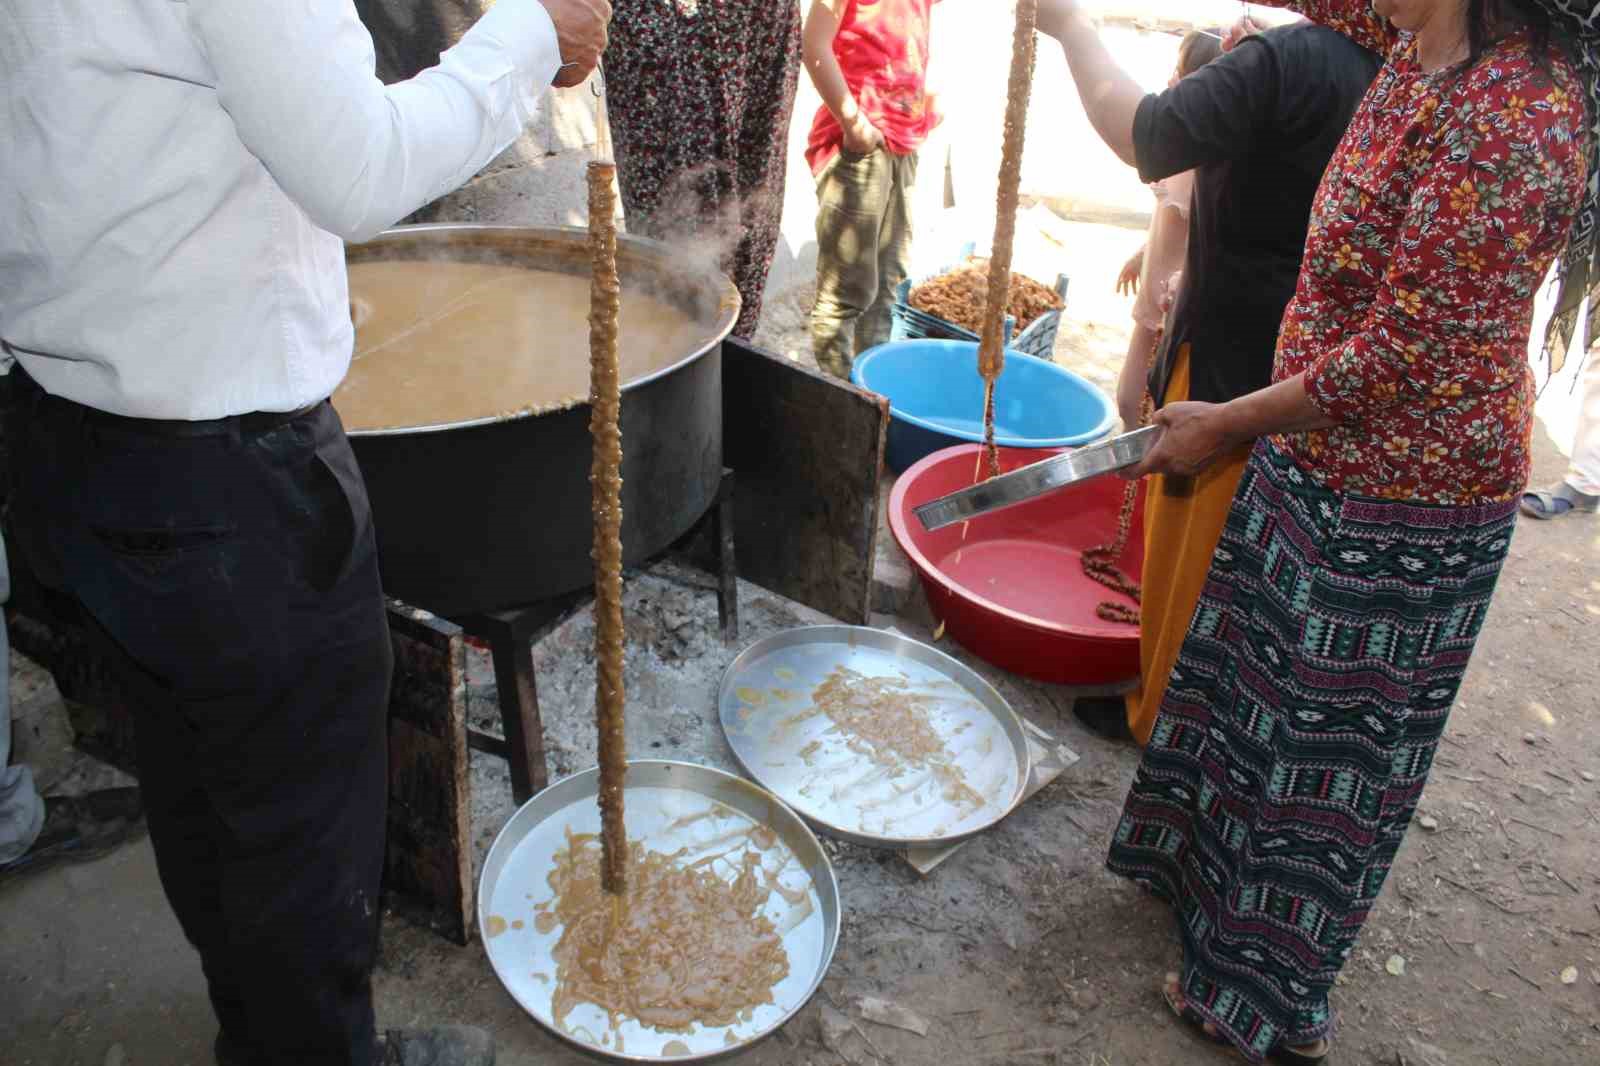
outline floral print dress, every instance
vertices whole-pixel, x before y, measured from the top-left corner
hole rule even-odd
[[[1497,45],[1468,70],[1422,71],[1413,39],[1373,13],[1367,0],[1303,0],[1288,5],[1388,57],[1326,172],[1313,206],[1302,272],[1280,330],[1274,380],[1303,373],[1311,402],[1341,423],[1337,428],[1274,438],[1325,488],[1345,493],[1447,506],[1506,501],[1523,491],[1529,473],[1533,383],[1527,352],[1536,290],[1565,243],[1585,186],[1585,104],[1578,77],[1566,60],[1535,57],[1522,33]]]
[[[624,210],[630,231],[673,243],[686,254],[709,255],[732,277],[743,299],[735,334],[753,336],[760,316],[764,288],[777,245],[784,194],[787,138],[799,73],[801,16],[797,0],[615,0],[608,47],[603,58],[608,113],[614,138]]]

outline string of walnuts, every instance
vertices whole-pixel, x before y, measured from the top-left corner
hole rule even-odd
[[[972,259],[967,264],[913,287],[908,298],[910,306],[976,333],[980,333],[988,289],[987,260]],[[1064,301],[1055,291],[1032,279],[1012,272],[1007,312],[1015,321],[1015,332],[1020,333],[1045,313],[1064,309]]]

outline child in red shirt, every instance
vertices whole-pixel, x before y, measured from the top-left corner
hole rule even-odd
[[[911,236],[911,199],[919,149],[940,119],[925,86],[931,4],[938,0],[813,0],[804,29],[804,62],[824,102],[813,123],[806,154],[816,180],[819,198],[817,295],[811,321],[814,352],[822,369],[847,379],[855,353],[888,340],[893,291],[907,275]]]

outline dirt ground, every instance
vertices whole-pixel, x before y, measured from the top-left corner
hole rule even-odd
[[[1576,1066],[1600,1061],[1600,701],[1588,676],[1600,655],[1600,520],[1523,523],[1421,811],[1337,993],[1339,1063]],[[749,1066],[1000,1063],[1126,1066],[1229,1061],[1173,1024],[1156,994],[1158,977],[1178,959],[1166,910],[1102,871],[1104,849],[1136,762],[1136,751],[1087,736],[1068,712],[1074,692],[1004,675],[945,642],[941,645],[989,677],[1019,712],[1052,732],[1083,759],[999,826],[924,879],[891,854],[830,842],[843,895],[844,925],[838,955],[818,997],[777,1036],[729,1060]],[[213,1027],[196,963],[165,907],[147,842],[97,863],[53,872],[0,893],[0,1060],[44,1066],[208,1063]],[[633,752],[733,766],[711,711],[716,682],[736,650],[715,639],[715,599],[694,576],[668,564],[633,578],[628,587]],[[460,950],[390,917],[376,979],[380,1022],[388,1026],[447,1020],[488,1026],[498,1034],[502,1064],[572,1066],[587,1060],[546,1035],[504,994],[477,945]],[[1056,357],[1108,384],[1126,340],[1126,303],[1109,291],[1116,267],[1140,239],[1136,229],[1070,225],[1071,316]],[[536,649],[552,770],[559,775],[592,764],[590,622],[580,613]],[[53,686],[24,662],[17,665],[19,742],[62,791],[85,787],[112,776],[71,752]],[[482,849],[512,810],[504,769],[489,758],[474,756],[474,829]],[[743,586],[744,642],[819,616],[750,586]],[[865,1021],[857,1005],[862,995],[890,999],[928,1020],[927,1037]],[[930,641],[935,623],[918,594],[899,615],[876,620]],[[493,675],[480,657],[471,669],[474,718],[492,725]],[[1565,461],[1541,426],[1535,481],[1558,477]],[[1550,425],[1563,423],[1559,385],[1547,396]],[[783,351],[781,329],[765,338]]]
[[[1332,1061],[1344,1066],[1591,1066],[1600,1057],[1600,696],[1591,676],[1600,657],[1600,517],[1522,524],[1415,825],[1334,998],[1342,1021]],[[1176,1026],[1157,994],[1160,975],[1178,960],[1168,912],[1102,869],[1106,844],[1137,761],[1137,751],[1088,736],[1069,712],[1075,692],[1003,674],[944,641],[939,645],[990,679],[1013,706],[1081,756],[1076,766],[924,879],[892,854],[829,841],[844,902],[839,952],[818,996],[776,1036],[728,1060],[737,1066],[955,1066],[968,1063],[1146,1066],[1234,1061]],[[164,901],[147,841],[102,860],[0,888],[0,1065],[9,1066],[180,1066],[208,1064],[214,1028],[198,966]],[[715,637],[715,598],[692,573],[664,564],[628,581],[630,748],[634,755],[683,758],[734,769],[712,709],[720,672],[745,643],[820,616],[752,586],[741,585],[742,642],[727,648]],[[504,1066],[573,1066],[590,1061],[545,1034],[502,990],[478,944],[460,949],[388,916],[375,984],[381,1026],[457,1021],[494,1030]],[[1023,238],[1073,280],[1055,359],[1109,390],[1126,349],[1129,303],[1111,290],[1116,271],[1143,238],[1138,228],[1034,217]],[[535,648],[552,775],[593,765],[591,620],[581,612]],[[19,659],[13,674],[18,749],[55,791],[72,792],[118,780],[116,773],[73,753],[59,697],[42,671]],[[797,360],[809,360],[808,288],[772,294],[758,341]],[[480,856],[513,809],[504,766],[473,754],[473,829]],[[1536,485],[1559,478],[1572,407],[1560,381],[1548,390],[1536,436]],[[927,1036],[866,1021],[860,997],[890,999],[928,1022]],[[928,641],[937,625],[919,592],[897,614],[873,620]],[[493,673],[478,655],[469,676],[474,722],[494,726]]]

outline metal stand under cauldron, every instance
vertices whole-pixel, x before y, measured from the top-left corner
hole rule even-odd
[[[502,721],[502,738],[474,728],[468,728],[468,743],[473,749],[505,759],[509,766],[514,803],[520,806],[548,785],[548,776],[532,646],[592,599],[594,591],[586,588],[522,607],[449,618],[468,635],[488,643],[492,658]],[[719,624],[721,639],[727,644],[738,640],[737,572],[733,528],[733,472],[725,468],[710,507],[685,538],[689,542],[708,532],[716,567]]]

